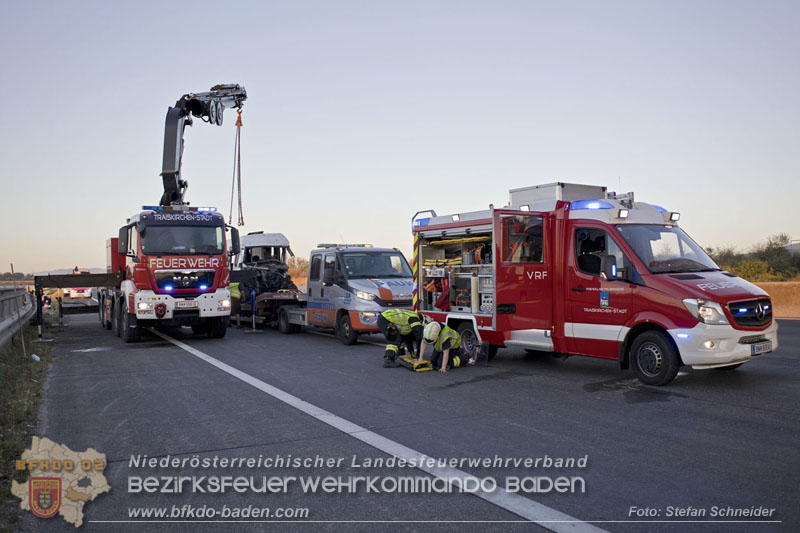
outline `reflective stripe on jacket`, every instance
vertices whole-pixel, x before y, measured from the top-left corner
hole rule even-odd
[[[422,327],[422,322],[420,316],[415,312],[403,309],[389,309],[381,313],[381,314],[386,320],[395,326],[401,335],[408,335],[412,332],[414,327]]]

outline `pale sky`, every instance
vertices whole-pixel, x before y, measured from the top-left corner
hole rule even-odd
[[[105,266],[105,242],[141,205],[158,204],[165,111],[184,93],[204,91],[219,83],[240,83],[248,89],[243,132],[244,231],[285,232],[299,256],[321,242],[365,242],[411,250],[410,217],[418,210],[433,208],[442,215],[504,205],[510,188],[560,181],[607,185],[612,190],[634,191],[637,199],[682,212],[682,226],[703,246],[733,245],[742,250],[779,231],[800,238],[800,2],[669,1],[591,2],[489,1],[305,1],[277,2],[5,2],[0,27],[0,77],[4,99],[0,137],[2,200],[0,216],[0,272],[13,261],[18,271]],[[227,111],[222,129],[198,122],[187,131],[183,170],[191,205],[214,205],[229,213],[235,113]]]

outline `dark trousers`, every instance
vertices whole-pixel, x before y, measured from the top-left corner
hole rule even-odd
[[[387,341],[384,357],[395,359],[400,351],[402,345],[405,344],[406,350],[410,353],[415,353],[415,338],[413,334],[405,335],[401,335],[397,330],[395,326],[380,314],[377,319],[377,325],[381,332],[385,337]]]

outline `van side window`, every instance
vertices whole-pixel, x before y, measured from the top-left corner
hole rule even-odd
[[[331,273],[335,272],[336,268],[336,262],[334,254],[326,254],[324,260],[324,273]]]
[[[319,255],[312,256],[310,271],[309,279],[313,281],[319,281],[321,276],[321,256]]]
[[[503,260],[507,263],[540,263],[543,259],[543,221],[542,217],[531,215],[514,216],[504,217],[502,222],[503,242]]]
[[[579,270],[585,273],[599,276],[601,268],[601,264],[602,256],[607,255],[615,256],[618,268],[627,268],[629,264],[622,251],[612,238],[609,237],[606,231],[598,229],[588,228],[576,229],[575,236],[576,263]]]

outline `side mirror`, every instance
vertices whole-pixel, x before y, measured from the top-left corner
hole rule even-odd
[[[233,255],[238,255],[241,251],[240,239],[238,229],[229,226],[231,234],[231,250],[228,252]]]
[[[128,235],[129,227],[125,226],[119,229],[118,238],[118,254],[128,256]]]
[[[601,278],[609,281],[617,279],[617,270],[616,259],[614,256],[606,255],[601,257]]]

